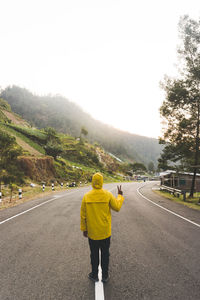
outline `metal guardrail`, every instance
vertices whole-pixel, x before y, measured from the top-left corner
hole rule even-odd
[[[184,191],[170,187],[169,186],[161,185],[160,188],[160,190],[165,190],[170,192],[174,195],[176,195],[177,193],[178,197],[182,194],[183,196],[183,200],[186,201],[186,191]]]

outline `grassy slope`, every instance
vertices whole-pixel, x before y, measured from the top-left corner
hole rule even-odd
[[[0,129],[1,129],[5,131],[9,134],[16,137],[17,141],[16,142],[26,151],[24,152],[28,151],[31,155],[34,154],[39,156],[46,153],[45,152],[44,149],[38,144],[32,141],[32,140],[21,133],[17,131],[13,128],[5,124],[0,122]],[[26,147],[26,145],[27,143],[29,147]]]
[[[77,173],[83,172],[84,178],[88,178],[92,174],[102,169],[100,164],[93,161],[96,151],[94,147],[86,142],[82,143],[71,136],[63,134],[59,134],[59,137],[62,142],[62,145],[66,153],[72,153],[73,154],[55,162],[55,166],[58,172],[60,172],[62,178],[62,173],[67,171],[66,167],[70,170],[69,177],[73,177],[73,173],[77,178]],[[2,111],[0,108],[0,129],[6,131],[7,133],[16,137],[16,141],[24,150],[24,154],[28,155],[29,154],[39,156],[46,154],[44,148],[36,142],[37,138],[41,141],[44,137],[45,133],[40,130],[34,128],[30,128],[28,123],[15,114],[10,111],[6,113],[5,108]],[[108,171],[104,170],[105,180],[107,182],[113,181],[117,181],[121,179],[121,177],[114,174],[112,176]],[[115,164],[115,160],[112,159],[113,166]],[[110,156],[108,160],[110,166]],[[65,169],[61,166],[65,164]],[[32,139],[34,136],[34,142]]]

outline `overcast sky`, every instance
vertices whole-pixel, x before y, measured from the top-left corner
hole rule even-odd
[[[194,0],[71,0],[0,0],[0,84],[2,88],[14,84],[26,88],[39,95],[50,94],[60,94],[79,105],[87,112],[95,118],[113,126],[132,133],[152,137],[158,137],[161,133],[161,127],[159,113],[159,108],[164,98],[164,94],[159,85],[165,74],[172,76],[176,75],[177,47],[180,42],[178,38],[178,23],[181,16],[188,13],[191,18],[199,19],[200,15],[200,0]]]

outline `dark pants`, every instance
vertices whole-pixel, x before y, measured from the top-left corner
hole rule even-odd
[[[91,256],[92,273],[96,275],[98,274],[99,258],[99,250],[101,250],[101,260],[102,276],[106,276],[108,275],[109,257],[110,254],[109,253],[110,241],[111,237],[109,237],[109,238],[101,240],[97,240],[87,239],[89,240],[90,252],[91,253],[90,258]]]

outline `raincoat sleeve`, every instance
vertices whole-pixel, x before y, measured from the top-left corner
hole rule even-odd
[[[84,197],[83,197],[81,206],[81,210],[80,214],[81,220],[80,229],[83,231],[87,231],[86,218],[86,205]]]
[[[111,192],[110,205],[111,209],[113,209],[113,210],[118,212],[120,210],[124,200],[124,197],[121,195],[119,193],[116,199],[112,193]]]

